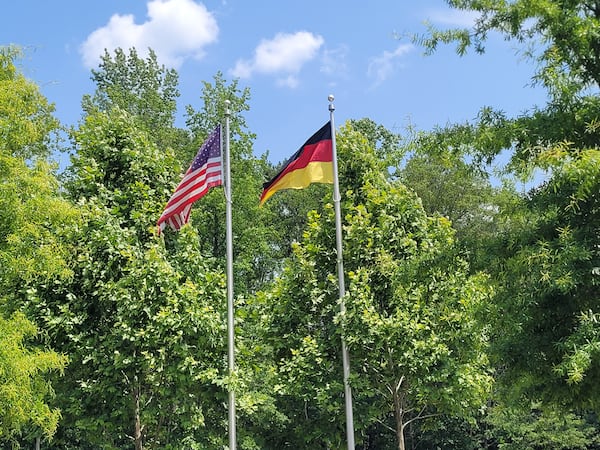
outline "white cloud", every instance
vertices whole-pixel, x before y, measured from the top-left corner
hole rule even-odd
[[[301,31],[292,34],[280,33],[270,40],[262,40],[254,51],[254,57],[250,60],[238,60],[231,72],[234,77],[249,78],[255,73],[264,74],[272,74],[280,77],[277,84],[290,87],[296,87],[298,83],[297,75],[305,64],[315,58],[324,41],[322,37],[306,31]]]
[[[159,62],[169,67],[179,68],[186,58],[193,58],[198,59],[204,57],[204,47],[216,41],[219,31],[218,26],[213,14],[209,12],[203,4],[190,0],[150,0],[147,5],[147,22],[136,24],[133,15],[113,15],[106,25],[92,32],[81,46],[80,51],[85,66],[89,68],[96,67],[106,48],[110,52],[117,48],[121,48],[126,51],[134,46],[139,56],[146,56],[149,47],[156,52]]]
[[[348,53],[348,47],[344,45],[337,48],[324,51],[321,60],[321,66],[320,71],[329,76],[345,76],[348,71],[346,61]]]
[[[280,86],[292,88],[296,88],[299,84],[299,81],[296,75],[288,75],[287,77],[283,78],[279,78],[277,81],[277,85]]]
[[[382,55],[372,58],[369,64],[367,73],[369,77],[374,78],[374,85],[376,86],[382,83],[391,76],[399,65],[399,59],[404,55],[415,49],[412,44],[401,44],[393,51],[384,51]]]
[[[480,15],[480,13],[473,11],[469,11],[449,9],[430,9],[427,15],[430,22],[441,25],[445,25],[455,27],[459,27],[470,28],[474,26],[477,19]]]

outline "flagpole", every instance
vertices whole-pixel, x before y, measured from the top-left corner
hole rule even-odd
[[[225,171],[226,222],[226,251],[227,267],[226,271],[227,281],[228,336],[228,361],[229,383],[228,408],[228,420],[229,450],[236,450],[236,414],[235,395],[233,385],[233,376],[235,369],[234,326],[233,282],[233,255],[232,232],[232,210],[230,156],[229,134],[230,100],[225,100],[226,107],[225,114],[225,137],[224,141]]]
[[[334,97],[331,93],[328,97],[329,102],[330,120],[332,143],[332,159],[334,176],[333,197],[335,214],[336,230],[337,264],[339,289],[340,309],[342,316],[345,314],[345,303],[344,299],[345,293],[344,270],[343,266],[341,209],[340,202],[341,198],[339,184],[336,143],[335,136],[334,113],[335,107],[333,103]],[[349,382],[350,369],[349,354],[346,345],[344,334],[342,329],[342,352],[345,399],[346,426],[348,450],[355,450],[352,398],[351,388]]]

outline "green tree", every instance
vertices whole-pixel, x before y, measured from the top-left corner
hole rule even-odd
[[[255,135],[248,130],[243,113],[249,109],[250,92],[248,88],[240,89],[237,80],[228,83],[221,73],[217,73],[211,83],[203,81],[202,100],[203,106],[197,112],[192,106],[188,106],[186,124],[190,130],[194,141],[199,145],[218,123],[222,123],[225,115],[226,99],[230,101],[230,142],[233,214],[234,254],[235,292],[241,295],[255,292],[271,280],[280,264],[277,237],[277,224],[273,223],[275,217],[269,209],[259,207],[259,198],[269,165],[265,155],[258,157],[253,154],[253,142]],[[192,221],[198,232],[202,241],[212,246],[212,254],[225,268],[225,202],[223,196],[216,196],[197,204],[192,213]],[[191,152],[186,159],[193,158]]]
[[[548,146],[566,141],[574,144],[573,149],[595,147],[599,140],[598,127],[593,126],[597,119],[599,107],[596,93],[599,87],[600,39],[596,31],[600,21],[600,10],[595,2],[582,1],[538,0],[496,1],[446,0],[451,7],[479,13],[473,29],[440,30],[430,27],[426,35],[414,39],[432,53],[441,43],[457,42],[457,52],[462,55],[471,47],[480,52],[484,51],[487,38],[492,33],[499,33],[508,40],[517,41],[528,58],[536,64],[537,71],[532,75],[533,82],[541,84],[549,93],[549,103],[541,107],[532,106],[530,111],[516,118],[509,118],[503,113],[492,108],[483,108],[475,124],[456,125],[432,135],[440,144],[463,152],[472,150],[473,156],[489,160],[503,151],[513,150],[513,169],[530,168],[533,159]]]
[[[198,146],[218,123],[222,123],[226,107],[225,100],[229,100],[230,120],[230,138],[233,212],[232,223],[234,239],[234,288],[236,320],[236,372],[232,380],[228,380],[236,391],[236,406],[238,418],[238,439],[240,447],[245,449],[268,448],[270,434],[288,419],[277,408],[272,391],[273,375],[273,364],[269,348],[261,338],[265,332],[264,310],[253,301],[255,292],[268,286],[280,271],[284,256],[289,253],[293,234],[289,233],[292,228],[297,231],[299,222],[304,222],[301,214],[291,208],[287,217],[290,223],[276,215],[277,207],[259,207],[259,200],[263,182],[267,180],[270,167],[266,154],[258,157],[252,153],[254,134],[248,131],[243,113],[249,109],[250,90],[240,89],[237,80],[229,82],[218,72],[211,82],[203,82],[202,107],[198,110],[188,105],[186,122]],[[222,269],[225,269],[225,200],[222,195],[214,195],[203,199],[194,206],[191,219],[192,225],[198,232],[200,240]],[[282,200],[283,209],[289,204]],[[186,158],[192,158],[191,152]]]
[[[0,317],[0,442],[16,444],[16,439],[27,425],[32,425],[42,431],[49,439],[55,433],[60,415],[60,410],[48,406],[48,401],[52,394],[52,389],[47,379],[48,372],[55,371],[62,371],[67,361],[66,357],[55,352],[36,348],[29,341],[37,336],[38,331],[33,323],[26,318],[23,313],[15,313],[8,318]]]
[[[73,246],[72,278],[60,282],[37,285],[28,292],[28,308],[36,313],[56,348],[70,355],[71,363],[56,388],[63,411],[64,425],[58,432],[54,445],[61,448],[122,448],[133,444],[137,448],[191,448],[201,442],[218,446],[224,433],[219,404],[226,396],[221,382],[224,350],[224,278],[210,257],[204,256],[196,234],[189,227],[180,234],[157,239],[155,223],[176,184],[175,157],[173,150],[156,147],[148,135],[128,113],[116,108],[107,113],[97,112],[88,115],[72,136],[77,148],[65,186],[67,193],[81,207],[82,223],[65,230],[65,239]]]
[[[177,148],[187,142],[187,134],[174,126],[177,109],[177,100],[180,95],[178,87],[178,73],[173,69],[167,69],[164,65],[160,65],[152,48],[146,59],[139,57],[135,48],[131,48],[127,53],[118,47],[112,55],[106,50],[97,69],[92,70],[91,80],[95,83],[96,89],[93,95],[83,95],[82,106],[85,114],[90,114],[96,111],[108,112],[115,107],[125,110],[135,119],[137,124],[146,130],[158,146]]]
[[[458,42],[460,54],[473,45],[477,51],[483,51],[488,34],[497,31],[505,37],[529,44],[528,53],[539,65],[534,79],[549,90],[548,104],[512,119],[490,108],[483,109],[476,123],[453,126],[430,135],[430,139],[441,147],[469,153],[482,161],[488,161],[504,151],[509,151],[511,159],[508,169],[518,176],[527,177],[536,169],[548,172],[547,181],[531,191],[519,201],[506,204],[497,217],[499,229],[498,239],[491,240],[489,254],[498,256],[489,264],[498,285],[497,294],[500,315],[497,325],[497,362],[506,385],[520,393],[526,392],[532,401],[542,400],[565,407],[598,408],[596,387],[598,379],[598,270],[600,259],[598,248],[598,112],[598,38],[599,10],[596,2],[564,1],[448,1],[451,7],[479,12],[480,16],[472,30],[431,30],[427,38],[420,41],[431,51],[441,42]]]
[[[508,186],[494,188],[490,180],[491,175],[475,164],[466,162],[464,156],[424,145],[426,139],[417,139],[413,145],[419,145],[417,152],[398,170],[398,178],[415,192],[421,200],[424,209],[430,215],[440,215],[449,219],[456,232],[457,243],[470,263],[471,270],[486,270],[493,256],[489,254],[489,243],[499,233],[498,214],[505,205],[510,203],[517,197],[517,193]]]
[[[58,236],[59,228],[73,224],[77,211],[60,196],[54,167],[46,158],[50,153],[59,124],[52,114],[54,108],[40,92],[38,86],[24,77],[14,65],[22,53],[17,47],[1,47],[0,52],[0,267],[0,383],[0,441],[17,445],[18,437],[29,432],[38,435],[43,432],[49,438],[55,433],[60,411],[50,405],[53,389],[49,382],[53,372],[60,373],[66,364],[66,357],[48,349],[35,324],[19,310],[23,309],[24,296],[33,282],[46,283],[69,276],[69,252]]]
[[[498,265],[500,278],[499,301],[504,325],[497,341],[503,362],[507,366],[504,375],[512,386],[524,389],[537,397],[556,404],[598,410],[599,394],[597,390],[600,341],[598,331],[598,296],[600,256],[597,245],[599,211],[597,193],[600,188],[600,152],[596,150],[581,151],[577,158],[571,158],[558,149],[555,155],[547,155],[552,161],[554,174],[549,182],[531,193],[530,197],[523,201],[520,211],[508,218],[509,232],[500,239],[496,252],[502,262]]]
[[[389,427],[395,437],[395,448],[405,449],[404,430],[413,421],[444,413],[466,418],[486,401],[491,380],[486,368],[486,335],[478,318],[490,295],[483,275],[468,276],[467,263],[457,255],[453,232],[447,219],[428,217],[413,194],[401,184],[387,181],[387,169],[365,137],[348,126],[338,134],[341,185],[344,192],[345,267],[349,283],[345,316],[340,316],[337,300],[336,263],[333,211],[329,204],[322,215],[313,214],[303,240],[296,247],[292,258],[272,290],[261,300],[271,307],[268,341],[273,350],[279,376],[276,387],[280,400],[280,409],[291,422],[274,448],[340,448],[344,441],[343,391],[340,352],[342,326],[350,349],[357,429],[364,438],[374,430]]]
[[[54,236],[53,227],[73,217],[74,212],[58,194],[59,189],[53,166],[45,159],[51,151],[52,134],[57,132],[60,123],[51,115],[55,108],[41,95],[38,87],[17,71],[15,61],[21,54],[17,47],[0,48],[0,248],[0,259],[3,269],[0,273],[0,289],[7,293],[20,284],[17,279],[28,279],[35,276],[45,276],[67,270],[64,263],[65,250]]]
[[[218,381],[221,391],[217,390],[216,395],[224,394],[225,383],[235,383],[239,386],[238,409],[241,420],[247,420],[256,429],[256,413],[269,410],[265,405],[270,399],[259,391],[262,384],[260,353],[256,353],[257,344],[254,330],[244,318],[244,297],[269,281],[280,262],[274,256],[277,247],[272,245],[275,228],[269,225],[270,211],[258,208],[258,200],[267,162],[266,157],[256,158],[252,151],[253,134],[248,131],[243,114],[249,107],[249,89],[240,90],[236,81],[228,83],[219,72],[212,83],[203,81],[201,98],[204,106],[198,111],[187,105],[185,121],[190,131],[173,129],[168,112],[174,104],[176,74],[158,66],[152,54],[146,61],[140,61],[133,49],[128,57],[118,50],[113,58],[106,54],[100,71],[93,73],[98,85],[95,96],[84,98],[84,106],[91,117],[93,111],[109,112],[114,106],[127,111],[136,128],[144,130],[159,147],[164,140],[157,139],[157,129],[179,138],[168,141],[166,158],[172,158],[171,147],[177,159],[177,164],[170,160],[171,168],[165,170],[176,180],[185,169],[201,144],[218,123],[223,123],[226,104],[224,100],[229,100],[234,212],[233,216],[235,289],[239,326],[236,343],[244,358],[239,358],[236,380]],[[193,206],[191,221],[192,227],[197,233],[197,248],[214,270],[225,270],[225,200],[220,189],[215,189]],[[109,154],[96,155],[95,161],[104,160],[102,170],[117,175],[124,159],[117,154],[122,152],[120,144]],[[84,175],[88,169],[79,170],[78,188],[82,188],[85,196],[96,197],[110,180],[90,183]],[[219,415],[207,415],[204,434],[224,426]],[[175,186],[168,181],[160,193],[165,202]],[[255,437],[241,433],[241,445],[251,446]],[[168,246],[179,239],[169,231],[164,235]],[[220,374],[223,361],[214,362],[213,375]],[[204,441],[216,446],[221,444],[216,432],[212,438]],[[132,190],[126,186],[118,186],[119,191],[128,192]],[[138,98],[130,98],[132,92],[139,93]],[[174,253],[178,247],[170,248]],[[95,139],[90,132],[89,137]]]
[[[528,407],[508,406],[499,404],[493,407],[486,421],[493,426],[494,439],[499,448],[510,450],[561,449],[568,450],[597,448],[599,437],[596,420],[592,417],[587,417],[570,412],[566,412],[560,408],[545,408],[538,404],[532,404]]]
[[[41,93],[38,86],[25,78],[18,70],[14,63],[23,54],[18,47],[10,46],[8,47],[0,47],[0,141],[2,145],[3,154],[27,159],[37,156],[49,156],[51,149],[50,144],[59,124],[57,119],[53,115],[54,107]]]
[[[367,118],[349,121],[353,129],[361,133],[364,137],[368,139],[370,145],[374,150],[383,167],[388,167],[391,176],[396,176],[395,170],[401,166],[401,162],[405,157],[407,152],[408,144],[403,136],[393,132]],[[410,136],[410,128],[408,131]]]
[[[528,45],[526,54],[538,60],[539,71],[535,77],[551,89],[558,87],[554,81],[557,75],[562,77],[572,85],[600,87],[600,37],[596,31],[600,20],[600,8],[596,1],[576,0],[563,1],[559,0],[446,0],[452,8],[480,13],[472,29],[437,30],[431,27],[427,36],[416,39],[432,52],[439,44],[453,42],[457,43],[457,52],[462,55],[471,47],[480,53],[485,51],[485,43],[490,33],[497,32],[507,38]]]
[[[45,348],[42,342],[37,340],[38,332],[35,324],[17,311],[23,309],[23,301],[32,285],[68,278],[72,273],[68,265],[70,259],[69,248],[60,238],[60,229],[76,222],[76,210],[58,195],[58,184],[49,164],[42,159],[37,159],[32,168],[22,158],[10,156],[0,150],[0,266],[0,356],[0,408],[5,415],[0,414],[0,441],[18,437],[25,424],[35,425],[49,438],[54,434],[60,414],[58,409],[49,407],[44,401],[48,401],[53,391],[48,381],[53,372],[61,373],[68,358]]]

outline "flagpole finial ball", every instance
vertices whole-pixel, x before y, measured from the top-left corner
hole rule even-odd
[[[334,100],[334,96],[333,94],[329,94],[328,97],[328,101],[333,102]]]

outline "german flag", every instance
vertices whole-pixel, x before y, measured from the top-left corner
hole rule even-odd
[[[332,142],[331,127],[331,123],[328,122],[307,140],[304,144],[284,165],[284,166],[274,178],[263,184],[263,192],[260,199],[260,205],[267,201],[275,192],[285,189],[302,189],[308,186],[312,183],[333,183]]]

